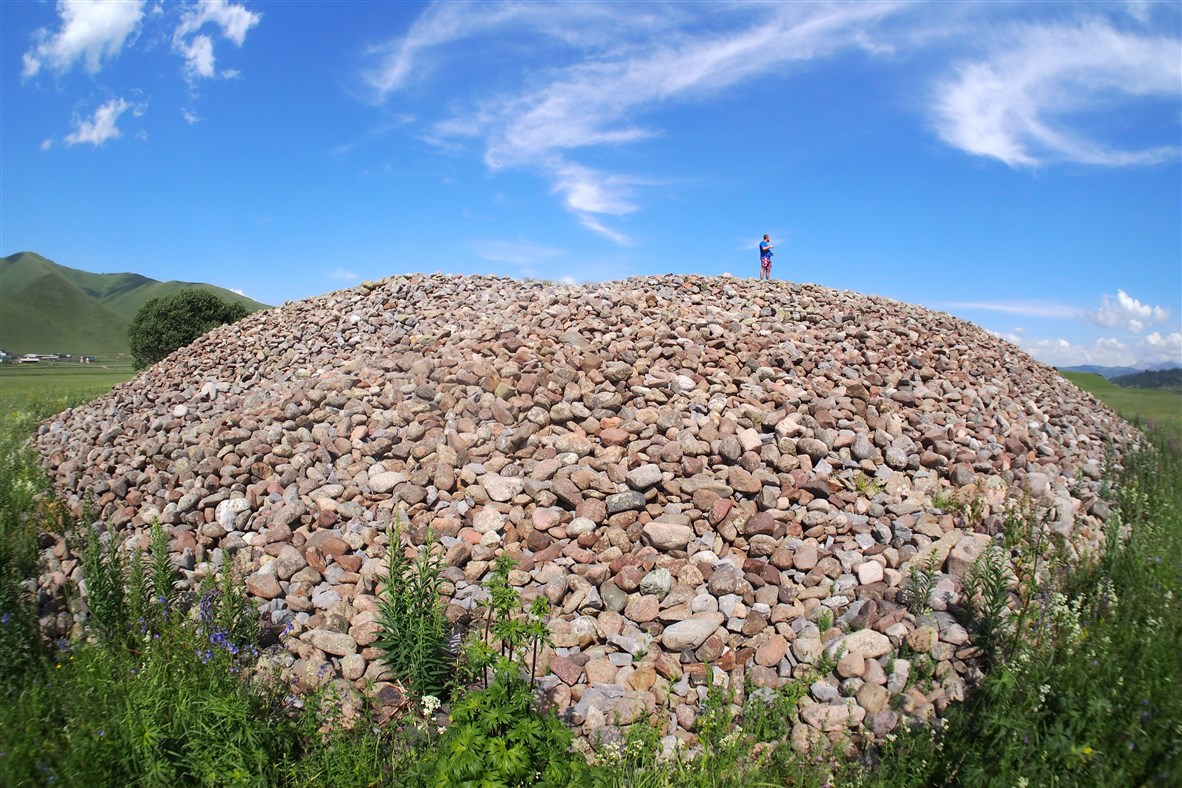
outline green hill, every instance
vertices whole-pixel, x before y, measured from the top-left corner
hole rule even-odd
[[[160,282],[135,273],[96,274],[60,265],[32,252],[22,252],[0,259],[0,348],[14,355],[29,353],[71,353],[110,357],[129,354],[127,329],[138,310],[149,299],[188,289],[208,289],[227,301],[243,303],[252,312],[267,306],[225,289],[205,284],[173,281]]]

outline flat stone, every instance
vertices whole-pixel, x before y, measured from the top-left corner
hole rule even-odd
[[[755,659],[757,664],[765,666],[773,666],[778,665],[788,652],[788,641],[781,634],[774,634],[756,650]]]
[[[844,730],[848,725],[850,718],[850,712],[846,704],[830,705],[818,703],[805,707],[801,712],[801,719],[812,728],[825,732],[836,732]]]
[[[642,491],[654,486],[660,482],[663,475],[659,465],[650,463],[638,467],[628,472],[626,479],[628,485],[637,491]]]
[[[693,529],[687,526],[672,523],[658,522],[650,522],[644,526],[642,530],[647,543],[658,549],[667,551],[674,550],[684,550],[695,535]]]
[[[857,654],[866,659],[873,659],[884,655],[890,652],[892,647],[889,638],[885,635],[870,629],[866,629],[848,634],[838,639],[826,648],[826,653],[833,657],[840,649],[849,654]]]
[[[660,611],[660,603],[657,597],[649,595],[640,595],[630,600],[624,610],[625,617],[636,623],[646,623],[656,619]]]
[[[315,629],[306,633],[306,640],[314,646],[328,654],[336,656],[344,656],[356,653],[357,649],[357,644],[353,637],[346,633],[320,629]]]
[[[370,488],[374,493],[381,494],[385,494],[389,493],[397,486],[407,481],[407,477],[403,473],[391,471],[386,471],[369,476],[369,484]]]
[[[629,491],[606,496],[605,502],[608,516],[623,512],[643,509],[645,505],[645,498],[644,494],[636,491]]]
[[[273,572],[260,572],[248,576],[246,580],[247,591],[252,595],[268,600],[277,598],[283,594],[279,580]]]
[[[695,649],[703,643],[721,626],[725,619],[721,613],[708,613],[696,614],[682,621],[672,624],[665,629],[661,636],[662,645],[671,652],[679,652],[687,649]]]
[[[616,612],[623,611],[628,601],[628,594],[620,589],[614,582],[608,580],[603,583],[599,589],[601,597],[603,601],[605,610]]]
[[[659,600],[663,600],[672,587],[673,579],[668,569],[662,568],[650,571],[640,582],[639,591],[643,594],[653,595]]]
[[[492,473],[486,473],[479,481],[491,500],[498,502],[508,502],[524,490],[524,480],[517,477],[507,477]]]
[[[884,566],[876,561],[866,561],[858,566],[857,571],[858,580],[861,585],[868,585],[880,582],[884,579]]]

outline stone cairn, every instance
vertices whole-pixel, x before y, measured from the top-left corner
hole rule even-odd
[[[429,526],[445,556],[448,616],[463,624],[486,593],[481,582],[502,551],[517,561],[510,579],[526,601],[543,594],[553,604],[539,687],[564,719],[593,741],[617,738],[623,725],[655,720],[669,744],[689,743],[709,685],[765,692],[803,678],[810,682],[791,737],[800,748],[825,739],[872,740],[911,720],[931,719],[981,677],[978,651],[948,608],[959,598],[965,570],[1004,526],[1006,508],[1022,500],[1075,551],[1098,549],[1109,510],[1099,495],[1102,463],[1138,436],[1102,404],[1015,347],[966,322],[905,303],[810,285],[674,275],[583,286],[482,277],[406,275],[270,309],[214,331],[91,403],[42,424],[35,442],[61,495],[80,512],[83,502],[130,546],[143,546],[153,520],[164,525],[187,586],[234,564],[278,645],[269,657],[297,690],[331,681],[349,704],[368,692],[380,709],[400,699],[375,650],[375,591],[385,574],[388,526],[401,517],[410,547],[422,546]],[[81,579],[78,559],[62,539],[47,545],[43,595]],[[930,613],[916,617],[903,603],[911,566],[936,566]],[[46,628],[64,634],[85,616],[78,610],[45,616]],[[915,681],[915,654],[928,656],[932,681]],[[936,502],[974,502],[973,522]]]

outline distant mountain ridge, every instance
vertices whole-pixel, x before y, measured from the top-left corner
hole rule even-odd
[[[208,284],[175,281],[161,282],[136,273],[97,274],[61,265],[33,252],[20,252],[0,259],[0,349],[15,355],[30,353],[66,353],[110,356],[129,355],[127,330],[139,309],[147,300],[187,289],[208,289],[227,301],[243,303],[251,312],[268,306],[226,289]]]

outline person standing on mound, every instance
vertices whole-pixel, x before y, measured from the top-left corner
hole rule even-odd
[[[772,260],[774,246],[770,242],[770,235],[764,234],[763,239],[759,245],[760,251],[760,280],[766,279],[770,281]]]

